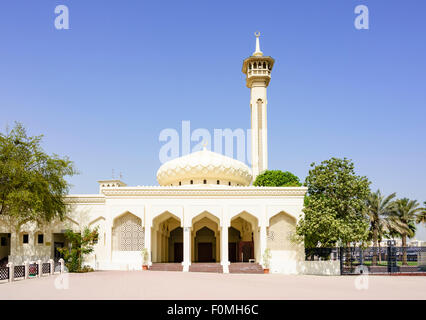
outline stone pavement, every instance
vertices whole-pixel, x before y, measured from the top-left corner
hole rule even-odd
[[[426,299],[426,277],[368,276],[368,289],[364,290],[357,289],[355,284],[357,280],[356,276],[293,276],[274,274],[220,274],[153,271],[98,271],[84,274],[68,274],[68,289],[57,289],[54,285],[59,283],[59,288],[66,286],[66,279],[61,282],[57,275],[42,278],[23,280],[10,283],[0,283],[0,300],[17,299],[164,299],[168,300],[179,299],[207,299],[211,300],[224,299],[240,299],[244,300],[257,299],[420,299]]]

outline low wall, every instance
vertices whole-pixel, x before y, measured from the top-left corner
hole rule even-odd
[[[292,250],[271,250],[270,271],[272,273],[288,274],[289,275],[294,274],[298,274],[297,267],[297,263],[301,258],[298,251]]]
[[[324,275],[335,276],[340,275],[340,261],[299,261],[297,264],[297,268],[298,274],[313,275]]]

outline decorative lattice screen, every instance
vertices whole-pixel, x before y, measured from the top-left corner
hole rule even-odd
[[[278,214],[271,219],[267,237],[268,248],[272,250],[289,250],[294,248],[294,244],[291,241],[291,236],[294,231],[295,227],[295,222],[288,216],[284,214]]]
[[[137,217],[132,214],[128,213],[116,219],[113,230],[113,250],[118,251],[141,251],[144,247],[144,229],[141,224],[141,219]]]

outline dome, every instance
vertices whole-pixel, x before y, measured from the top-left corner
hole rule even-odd
[[[199,184],[239,185],[246,186],[250,184],[252,179],[251,169],[247,165],[242,162],[226,156],[208,150],[204,148],[204,150],[192,153],[179,158],[174,159],[163,164],[159,169],[157,173],[157,179],[160,185],[165,186],[171,185],[176,186],[182,185]]]

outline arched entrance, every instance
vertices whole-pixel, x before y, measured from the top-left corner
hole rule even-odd
[[[231,226],[228,230],[228,256],[229,262],[233,263],[238,261],[239,242],[241,241],[241,235],[239,230]]]
[[[171,213],[169,212],[165,212],[153,219],[151,235],[152,251],[152,263],[183,262],[183,232],[180,219]]]
[[[215,232],[206,227],[204,227],[197,231],[194,239],[195,255],[195,262],[216,262],[215,253],[216,243]]]
[[[168,239],[169,243],[169,262],[181,263],[183,260],[183,228],[181,227],[177,227],[171,231]]]
[[[258,260],[259,258],[256,253],[257,245],[256,245],[258,237],[258,221],[256,217],[244,211],[231,219],[231,225],[228,231],[228,249],[229,251],[228,258],[230,262],[248,262],[251,260]]]
[[[192,262],[220,262],[220,238],[219,227],[220,223],[218,218],[208,212],[203,212],[203,213],[194,218],[192,222],[192,238],[191,249]]]

